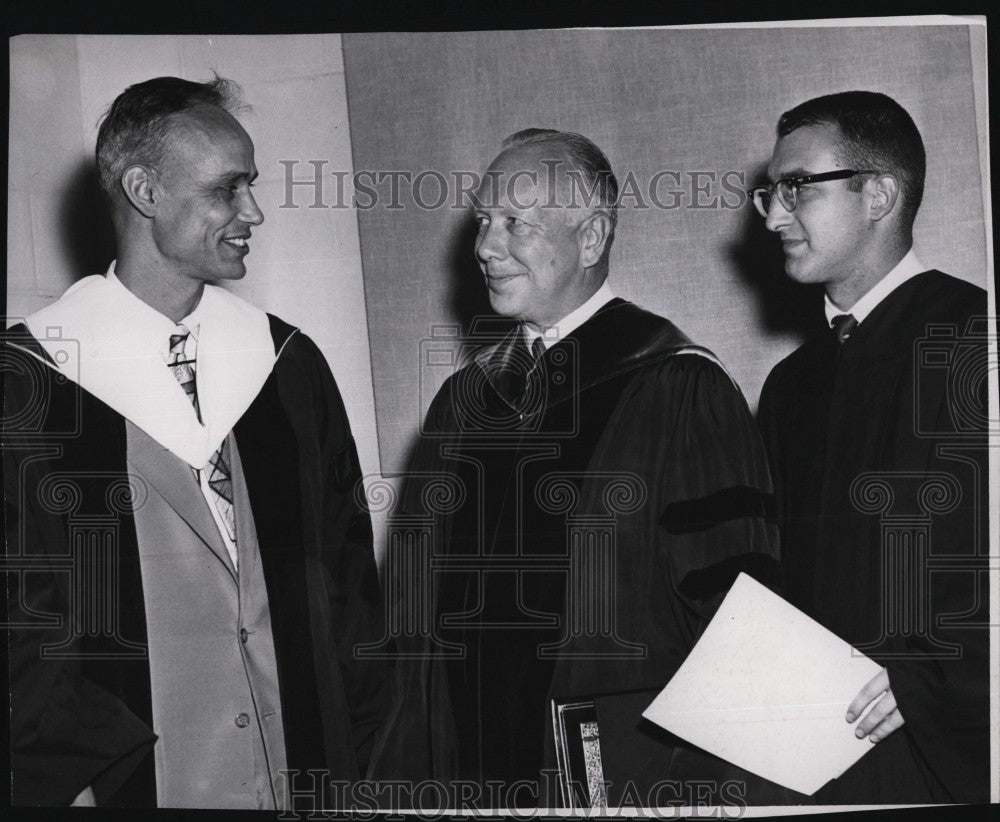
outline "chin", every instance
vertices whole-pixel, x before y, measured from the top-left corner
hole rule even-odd
[[[794,281],[801,284],[810,284],[816,282],[814,275],[809,269],[804,267],[799,263],[792,261],[787,261],[785,267],[785,271],[788,277]]]
[[[214,272],[215,276],[209,279],[210,282],[227,281],[234,281],[243,279],[247,272],[245,266],[241,265],[240,268],[226,269]]]
[[[490,305],[495,313],[503,317],[514,319],[518,319],[522,313],[522,309],[513,304],[509,301],[501,299],[496,299],[491,293]]]

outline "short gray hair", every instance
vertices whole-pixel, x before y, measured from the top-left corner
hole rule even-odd
[[[601,261],[606,261],[614,238],[618,215],[617,211],[619,191],[618,182],[606,156],[596,144],[578,133],[539,128],[528,128],[510,135],[503,142],[501,148],[505,150],[526,146],[549,145],[557,147],[566,155],[571,165],[582,174],[585,183],[596,196],[596,201],[588,204],[597,212],[606,214],[612,224]]]
[[[123,173],[131,164],[144,163],[155,166],[161,163],[168,150],[172,127],[171,117],[200,105],[213,105],[231,113],[245,109],[239,85],[216,74],[213,80],[203,83],[194,82],[175,77],[157,77],[129,87],[116,98],[104,116],[99,129],[96,146],[97,169],[102,188],[110,197],[117,190]]]

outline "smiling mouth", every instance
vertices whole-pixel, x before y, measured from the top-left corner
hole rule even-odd
[[[228,245],[239,250],[246,252],[249,250],[248,241],[250,237],[229,237],[227,238],[223,238],[223,242]]]
[[[484,271],[484,275],[487,281],[496,281],[501,282],[523,276],[523,272],[501,273],[495,273],[497,272],[486,270],[488,271]]]
[[[517,279],[524,275],[518,274],[496,275],[487,275],[486,276],[486,283],[489,290],[497,290],[501,288],[507,283]]]

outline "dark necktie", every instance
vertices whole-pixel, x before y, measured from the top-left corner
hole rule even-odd
[[[228,436],[212,456],[205,470],[208,471],[208,483],[217,510],[233,543],[236,544],[236,536]],[[190,336],[190,331],[182,325],[177,325],[177,333],[170,336],[170,355],[168,364],[173,374],[191,401],[201,423],[201,417],[196,385],[196,353],[197,341]]]
[[[546,349],[541,337],[536,337],[533,341],[531,346],[532,360],[532,367],[534,367],[543,355]]]
[[[843,314],[833,317],[830,322],[838,343],[843,344],[849,337],[858,324],[857,320],[850,314]]]
[[[546,349],[541,337],[536,337],[529,348],[529,359],[524,379],[524,386],[517,403],[524,413],[533,412],[541,407],[542,388],[543,382],[542,377],[543,371],[540,360]]]

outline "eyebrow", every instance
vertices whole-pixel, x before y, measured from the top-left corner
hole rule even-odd
[[[779,180],[800,177],[810,176],[813,172],[799,166],[786,170],[776,179],[771,178],[768,174],[768,181],[773,184]]]
[[[470,201],[470,206],[473,210],[482,212],[491,211],[495,212],[505,210],[509,204],[502,204],[496,200],[496,192],[491,192],[487,195],[486,199],[482,199],[478,196],[478,192],[470,193],[469,203]]]
[[[471,199],[470,205],[473,211],[484,213],[499,213],[504,214],[510,212],[511,210],[508,204],[501,204],[494,202],[484,202],[473,196]]]
[[[223,186],[234,184],[244,181],[253,182],[258,176],[258,172],[251,173],[240,171],[224,172],[210,182],[212,187]]]

